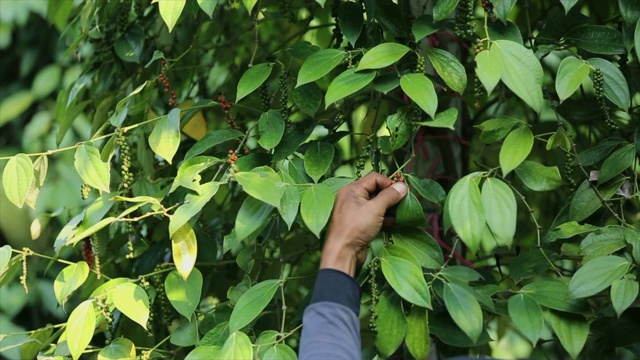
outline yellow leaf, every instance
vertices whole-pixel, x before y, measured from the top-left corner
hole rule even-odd
[[[198,111],[181,129],[182,132],[191,138],[195,140],[200,140],[206,134],[207,130],[207,125],[204,117],[202,111]],[[183,109],[182,116],[184,116],[185,110],[187,110],[193,106],[193,101],[189,99],[185,101],[179,106],[182,111]]]

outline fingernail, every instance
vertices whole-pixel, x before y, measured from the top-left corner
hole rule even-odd
[[[403,182],[396,182],[391,186],[402,195],[405,195],[407,191],[407,187],[405,183]]]

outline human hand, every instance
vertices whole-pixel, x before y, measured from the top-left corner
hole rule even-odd
[[[359,180],[346,186],[339,190],[335,202],[329,230],[328,230],[320,264],[320,268],[333,268],[354,276],[357,265],[366,260],[368,246],[380,230],[383,225],[387,225],[391,219],[385,216],[387,210],[399,202],[407,194],[407,186],[402,182],[394,182],[378,173],[372,172]]]

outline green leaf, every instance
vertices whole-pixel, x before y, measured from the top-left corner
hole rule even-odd
[[[558,280],[538,280],[526,285],[521,289],[521,293],[529,295],[538,303],[543,306],[560,311],[573,312],[579,313],[585,311],[581,303],[577,300],[571,300],[569,295],[568,286],[564,281]]]
[[[451,218],[451,224],[460,238],[469,248],[472,253],[476,253],[482,240],[485,224],[485,215],[480,191],[478,185],[477,174],[471,174],[464,177],[456,182],[450,191],[446,202],[444,212]]]
[[[362,13],[364,12],[361,4],[353,2],[345,2],[340,4],[338,11],[338,23],[341,31],[351,45],[354,46],[360,35],[364,22]]]
[[[512,131],[505,139],[499,153],[499,160],[502,171],[505,177],[514,169],[520,165],[528,156],[532,149],[533,145],[534,137],[528,126],[521,126]]]
[[[542,333],[544,322],[543,314],[541,309],[537,302],[527,295],[523,294],[516,294],[510,298],[508,304],[508,312],[515,326],[531,343],[535,347],[536,344]]]
[[[252,12],[256,4],[257,4],[258,0],[242,0],[243,4],[247,10],[249,14],[250,16]]]
[[[408,260],[394,256],[389,255],[386,252],[380,259],[382,271],[386,279],[394,290],[404,299],[414,304],[431,309],[431,299],[429,291],[429,286],[426,282],[421,269],[419,266]]]
[[[36,209],[36,205],[40,191],[40,190],[44,184],[48,170],[48,158],[46,155],[42,155],[37,158],[33,164],[34,177],[31,183],[28,191],[25,198],[25,203],[33,209]],[[36,239],[38,237],[32,237],[32,239]]]
[[[564,8],[565,12],[565,14],[568,14],[572,7],[576,4],[578,0],[560,0],[561,3]]]
[[[251,342],[248,336],[244,333],[240,331],[235,331],[228,337],[218,355],[217,359],[224,360],[253,359],[253,347]]]
[[[403,227],[394,230],[391,234],[394,245],[404,250],[413,256],[419,266],[429,269],[436,269],[441,267],[444,262],[442,255],[442,251],[436,240],[423,229],[407,227]]]
[[[241,329],[256,319],[271,301],[274,295],[279,287],[280,281],[276,279],[270,279],[259,283],[253,286],[243,293],[236,304],[231,315],[229,322],[229,331],[233,332]]]
[[[284,344],[278,344],[271,347],[266,351],[261,359],[266,360],[297,360],[297,355],[288,345]]]
[[[57,275],[53,285],[53,288],[56,299],[59,304],[64,307],[64,304],[71,293],[80,287],[86,280],[89,274],[89,267],[86,262],[80,260],[80,262],[73,264],[67,266]]]
[[[297,215],[300,203],[300,197],[299,190],[294,186],[288,186],[284,192],[279,206],[278,211],[290,230]]]
[[[625,54],[626,52],[622,39],[622,34],[618,31],[610,27],[602,25],[585,25],[577,28],[569,33],[565,38],[565,40],[584,50],[597,54],[613,55],[618,54]]]
[[[195,191],[199,193],[201,192],[201,186],[200,182],[201,178],[200,173],[214,165],[222,162],[222,160],[211,156],[197,156],[181,163],[176,176],[169,191],[171,193],[181,186]]]
[[[639,59],[640,57],[640,20],[639,18],[635,26],[634,45],[636,53],[636,58]],[[1,126],[2,122],[0,119],[0,124]]]
[[[311,232],[320,238],[320,233],[324,228],[328,221],[332,210],[335,198],[335,194],[328,185],[321,183],[313,185],[306,189],[302,197],[300,207],[300,212],[302,219]]]
[[[256,340],[254,345],[256,354],[258,359],[262,359],[265,353],[270,349],[273,344],[277,343],[277,340],[280,335],[278,331],[270,330],[266,330],[261,333]]]
[[[516,230],[517,212],[517,206],[515,197],[512,190],[507,184],[500,180],[495,178],[487,178],[483,184],[481,196],[487,223],[489,227],[499,244],[511,247]]]
[[[185,204],[178,207],[170,219],[169,224],[169,236],[173,237],[174,233],[195,216],[199,213],[202,209],[211,199],[217,192],[220,186],[220,183],[212,181],[201,186],[199,195],[189,194],[185,197]]]
[[[229,335],[228,325],[228,321],[225,321],[218,324],[212,329],[205,334],[200,341],[199,346],[208,346],[212,345],[221,347],[226,339]]]
[[[372,48],[364,54],[358,65],[357,70],[359,71],[369,69],[380,69],[392,65],[403,57],[406,53],[410,51],[410,48],[401,44],[391,42],[389,43],[382,43]]]
[[[160,15],[163,20],[167,26],[170,33],[173,30],[186,4],[186,0],[157,0],[158,4]]]
[[[413,193],[408,192],[406,196],[399,202],[396,208],[396,213],[395,220],[397,225],[409,227],[416,226],[426,226],[425,214],[420,203]]]
[[[5,167],[3,173],[3,185],[4,191],[9,201],[21,209],[24,204],[30,185],[34,179],[34,173],[32,161],[26,154],[18,154],[10,158]]]
[[[494,11],[496,15],[502,22],[506,22],[509,14],[515,5],[517,1],[518,0],[502,0],[498,2],[495,5]]]
[[[403,91],[424,111],[433,118],[435,117],[435,113],[438,105],[438,99],[432,82],[425,76],[421,74],[406,74],[401,77],[400,81],[400,85]]]
[[[616,256],[603,256],[593,259],[585,264],[575,272],[569,284],[569,292],[572,298],[582,298],[591,296],[598,293],[611,285],[613,281],[621,278],[626,274],[631,264],[624,258]]]
[[[471,282],[479,281],[483,278],[478,272],[468,267],[459,265],[451,265],[444,267],[441,271],[441,275],[447,280],[451,282],[455,282],[461,284],[467,284]]]
[[[112,297],[115,307],[127,317],[137,323],[145,329],[147,329],[147,322],[149,318],[149,301],[147,293],[141,286],[131,283],[126,283],[115,286],[112,290]]]
[[[458,117],[458,110],[455,108],[450,108],[437,114],[436,113],[434,120],[432,121],[417,122],[418,125],[439,128],[447,128],[453,130],[455,129],[454,125]]]
[[[481,130],[480,141],[486,144],[491,144],[501,140],[510,133],[513,127],[519,124],[525,124],[527,123],[523,120],[511,117],[502,117],[498,118],[487,120],[480,124],[475,126],[477,128]]]
[[[28,90],[19,90],[3,98],[0,102],[0,127],[19,116],[28,109],[33,103],[35,99],[34,95]]]
[[[302,65],[298,74],[296,88],[300,86],[317,80],[328,74],[330,72],[336,67],[347,57],[347,53],[345,51],[336,49],[324,49],[316,52],[307,58]]]
[[[439,27],[434,20],[432,15],[422,15],[416,19],[412,25],[412,32],[414,36],[416,42],[422,39],[427,36],[432,34],[438,31]]]
[[[245,97],[254,91],[267,80],[271,73],[273,69],[273,63],[261,63],[251,67],[243,74],[238,83],[237,90],[236,98],[236,102],[238,102]]]
[[[244,133],[236,130],[228,129],[224,129],[222,130],[218,130],[208,133],[194,144],[187,152],[184,159],[185,161],[189,160],[215,146],[223,143],[230,140],[237,139],[244,136]]]
[[[174,263],[178,272],[179,272],[183,279],[187,279],[195,265],[198,249],[196,236],[194,231],[189,223],[186,223],[174,232],[171,238],[172,246],[172,254]]]
[[[397,113],[387,116],[386,121],[387,127],[391,135],[389,139],[390,139],[391,150],[397,150],[403,147],[411,137],[413,133],[411,123],[409,117],[407,113],[402,111],[397,112]]]
[[[621,227],[610,226],[595,231],[587,235],[580,244],[580,248],[584,253],[583,264],[595,258],[605,255],[610,255],[626,246],[625,235]]]
[[[588,180],[584,180],[575,192],[571,201],[569,212],[569,219],[579,222],[584,220],[594,213],[603,205],[598,195]]]
[[[475,58],[476,66],[477,64],[476,75],[485,88],[488,94],[490,94],[498,83],[502,74],[502,60],[500,52],[488,49],[478,53]]]
[[[89,344],[93,336],[96,323],[95,311],[94,309],[93,300],[86,300],[79,304],[71,313],[67,322],[67,345],[72,357],[74,360],[79,359],[82,354]]]
[[[504,40],[498,40],[492,43],[491,51],[497,51],[500,61],[502,70],[501,75],[501,79],[507,87],[511,90],[536,112],[540,113],[544,103],[542,92],[543,69],[539,61],[532,51],[515,42]]]
[[[31,88],[31,93],[35,98],[39,99],[43,99],[49,95],[58,88],[62,74],[61,66],[57,64],[51,64],[39,70],[34,79]]]
[[[613,281],[610,294],[612,305],[618,317],[619,318],[626,309],[630,307],[638,296],[639,290],[639,285],[637,281],[627,278],[619,279]]]
[[[562,60],[558,69],[555,85],[556,91],[561,101],[563,101],[571,96],[580,86],[589,75],[590,69],[589,65],[583,60],[573,57],[567,57]]]
[[[284,119],[279,111],[271,109],[261,115],[258,121],[258,128],[259,138],[258,142],[264,149],[270,150],[279,144],[284,133],[285,125]]]
[[[583,166],[589,166],[594,165],[607,157],[609,153],[622,141],[609,138],[606,140],[601,142],[594,146],[579,153],[575,160],[573,164],[579,163]]]
[[[384,292],[379,297],[376,307],[377,312],[376,323],[377,333],[375,339],[375,345],[382,355],[390,358],[401,345],[407,331],[407,323],[402,308],[400,296],[392,292]]]
[[[310,144],[305,153],[304,158],[304,164],[305,170],[310,177],[317,183],[320,178],[328,171],[334,157],[334,148],[331,144],[317,141]]]
[[[640,5],[637,1],[633,0],[618,0],[618,4],[620,11],[620,13],[626,24],[633,25],[640,17]]]
[[[84,183],[101,191],[106,193],[110,192],[109,186],[110,182],[110,165],[101,160],[100,153],[93,143],[84,143],[76,149],[74,160],[74,166]]]
[[[443,204],[446,198],[446,194],[445,191],[439,183],[431,179],[423,178],[419,178],[413,175],[409,174],[405,174],[405,178],[408,180],[411,187],[417,191],[421,196],[427,200],[437,204]]]
[[[210,359],[214,359],[218,358],[221,350],[221,346],[214,345],[204,346],[200,345],[192,350],[185,358],[185,360],[195,360]]]
[[[555,166],[548,167],[534,161],[528,161],[524,160],[515,170],[516,174],[527,187],[534,191],[546,191],[553,190],[563,185],[563,181],[558,168]]]
[[[167,116],[161,117],[150,134],[148,142],[153,152],[171,164],[172,160],[178,149],[180,142],[180,109],[174,107]]]
[[[375,77],[375,72],[371,71],[358,72],[354,69],[349,69],[336,77],[329,86],[325,95],[325,108],[328,108],[333,103],[357,92],[372,82]]]
[[[451,89],[460,94],[463,93],[467,83],[467,78],[465,68],[454,55],[444,50],[441,49],[435,48],[427,48],[426,51],[428,57],[438,74]]]
[[[418,306],[413,306],[406,319],[407,323],[407,333],[405,341],[410,354],[416,359],[427,359],[429,355],[431,347],[431,342],[428,324],[428,315],[426,309]]]
[[[170,340],[171,344],[182,347],[189,347],[198,344],[198,330],[195,322],[187,322],[181,324],[178,328],[173,331],[170,336]]]
[[[373,84],[373,89],[384,94],[388,94],[391,91],[397,88],[400,84],[400,79],[397,73],[390,72],[378,76],[374,79]]]
[[[166,278],[164,284],[167,298],[178,313],[190,320],[200,301],[203,281],[202,274],[197,268],[193,268],[193,269],[187,280],[184,280],[179,273],[175,270],[169,273]]]
[[[242,185],[245,192],[251,196],[272,206],[276,207],[280,205],[280,200],[285,190],[285,185],[277,174],[272,168],[266,166],[262,166],[253,169],[249,172],[239,172],[234,175],[235,180]]]
[[[636,157],[635,144],[629,144],[619,149],[612,154],[603,162],[598,179],[598,185],[606,182],[613,178],[632,166]]]
[[[235,230],[236,238],[240,240],[247,238],[263,226],[265,222],[269,217],[273,209],[273,206],[258,200],[252,197],[247,197],[242,204],[235,219]]]
[[[630,105],[630,98],[631,100],[629,86],[625,77],[621,70],[609,61],[599,58],[592,58],[587,61],[593,66],[600,69],[603,76],[603,92],[606,98],[608,99],[621,109],[628,109]]]
[[[487,26],[488,32],[488,36],[493,40],[506,40],[514,42],[519,44],[524,45],[521,32],[518,26],[514,23],[510,21],[502,22],[496,22],[490,21]]]
[[[198,4],[202,10],[203,11],[211,18],[216,6],[218,2],[218,0],[197,0]]]
[[[447,283],[444,287],[444,294],[443,299],[447,310],[454,321],[467,336],[475,343],[482,332],[483,326],[483,318],[482,311],[478,302],[468,286],[461,285],[454,283]]]
[[[0,276],[4,275],[4,274],[8,269],[9,263],[11,259],[12,249],[10,245],[5,245],[1,247],[0,248]]]
[[[563,347],[573,359],[577,358],[586,343],[589,333],[589,323],[584,319],[582,315],[577,315],[550,311],[546,313],[546,319],[558,337]]]
[[[145,40],[145,35],[144,30],[139,24],[133,24],[128,27],[126,32],[117,39],[114,46],[117,56],[122,60],[126,62],[139,63],[143,51]]]
[[[293,90],[293,100],[298,109],[304,113],[310,116],[314,116],[316,112],[320,109],[321,104],[323,100],[323,92],[315,83],[311,83],[298,87]]]
[[[136,353],[135,346],[132,341],[126,338],[117,338],[108,345],[101,349],[97,357],[98,360],[134,360],[136,357]]]
[[[451,14],[458,4],[459,0],[437,0],[433,9],[433,13],[434,21],[438,22],[446,18]]]

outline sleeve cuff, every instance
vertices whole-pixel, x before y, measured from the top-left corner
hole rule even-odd
[[[311,300],[311,304],[325,301],[337,303],[346,306],[354,312],[358,317],[360,306],[360,298],[361,294],[359,285],[351,276],[341,271],[333,269],[321,269],[318,273]]]

